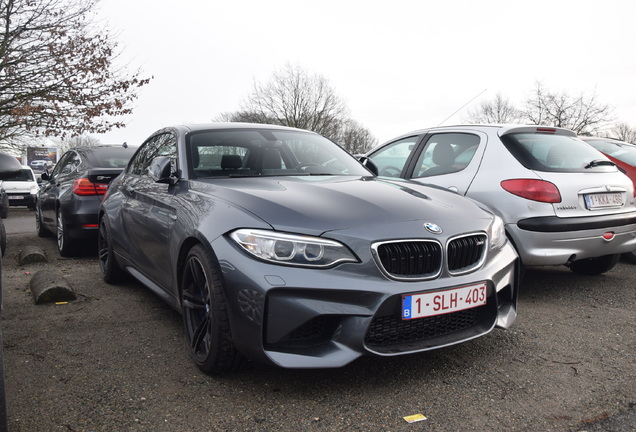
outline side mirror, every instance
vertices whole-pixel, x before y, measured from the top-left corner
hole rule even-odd
[[[371,159],[366,156],[362,156],[358,158],[359,162],[373,174],[377,177],[379,172],[377,166]]]
[[[50,180],[50,176],[48,172],[45,172],[41,174],[39,180],[40,182],[45,181],[46,181]]]
[[[155,182],[160,183],[166,183],[171,184],[174,182],[174,178],[172,175],[172,169],[171,158],[164,156],[158,156],[153,159],[148,169],[148,174]]]

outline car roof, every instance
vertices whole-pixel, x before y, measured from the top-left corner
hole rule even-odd
[[[421,135],[426,133],[445,132],[472,131],[490,132],[496,129],[497,135],[502,136],[513,133],[524,133],[547,132],[553,133],[559,135],[564,135],[576,137],[576,133],[570,129],[541,125],[504,124],[460,124],[449,126],[438,126],[416,130],[400,135],[382,143],[373,148],[369,153],[372,153],[386,144],[390,142],[397,141],[415,135]]]
[[[179,129],[185,132],[195,132],[207,130],[216,130],[239,129],[252,129],[256,128],[261,129],[279,130],[300,131],[310,133],[316,133],[311,131],[303,129],[279,125],[255,123],[227,122],[212,122],[214,123],[192,124],[188,124],[176,125],[165,128],[161,130],[175,129]]]
[[[460,125],[439,126],[420,129],[401,135],[399,138],[410,136],[410,135],[437,132],[464,130],[481,131],[485,132],[491,130],[497,130],[497,134],[501,136],[512,133],[522,133],[547,132],[572,136],[576,136],[576,133],[569,129],[542,125],[505,124],[458,124]]]
[[[586,141],[604,141],[612,143],[620,144],[624,144],[632,146],[635,146],[636,144],[625,141],[620,140],[618,139],[606,137],[588,136],[578,136],[579,139]]]

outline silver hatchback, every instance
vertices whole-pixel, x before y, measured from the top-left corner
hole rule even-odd
[[[441,186],[486,204],[504,220],[507,234],[515,246],[524,266],[564,265],[580,274],[601,274],[613,268],[622,253],[636,249],[636,210],[633,184],[607,157],[582,141],[570,130],[550,127],[511,125],[465,125],[424,129],[405,134],[375,148],[363,159],[378,170],[380,176],[405,178]]]

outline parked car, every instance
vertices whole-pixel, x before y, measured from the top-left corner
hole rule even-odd
[[[48,168],[52,166],[52,162],[51,161],[47,159],[48,160],[37,159],[39,160],[32,160],[29,164],[29,165],[33,170],[40,171],[44,171],[48,169]]]
[[[578,137],[603,153],[613,162],[629,177],[636,188],[636,145],[618,140],[607,138],[584,136]],[[623,255],[632,263],[636,263],[636,249]]]
[[[525,266],[566,265],[577,273],[592,275],[604,273],[614,267],[622,253],[636,249],[636,207],[634,203],[634,185],[606,156],[579,140],[573,132],[565,129],[537,126],[464,125],[423,129],[397,137],[369,152],[363,160],[375,166],[381,176],[409,179],[441,186],[484,203],[504,220],[507,235],[515,246]]]
[[[486,334],[495,327],[506,328],[517,318],[517,256],[504,234],[501,220],[473,201],[450,192],[405,181],[377,179],[343,148],[312,132],[276,126],[220,123],[209,125],[171,127],[156,132],[145,141],[121,175],[112,181],[101,206],[98,245],[100,266],[105,282],[116,283],[126,271],[183,314],[184,328],[194,362],[205,373],[221,373],[242,367],[249,360],[290,368],[329,368],[342,366],[365,354],[388,356],[419,352],[458,343]]]
[[[609,138],[594,137],[588,136],[579,136],[579,138],[592,146],[604,154],[613,162],[618,166],[620,170],[624,172],[632,181],[636,186],[636,145],[618,140]]]
[[[7,409],[4,378],[5,380],[5,375],[3,353],[3,346],[2,333],[0,328],[0,431],[4,432],[8,430],[7,413]],[[21,165],[16,158],[5,153],[0,153],[0,180],[15,176],[21,168]],[[6,247],[6,231],[3,223],[0,219],[0,243],[2,247],[1,252],[3,257]],[[0,312],[2,309],[3,303],[2,264],[2,259],[0,259]]]
[[[76,255],[79,247],[88,240],[96,241],[98,228],[98,209],[109,182],[121,172],[136,149],[125,146],[99,145],[97,146],[84,146],[73,148],[64,153],[51,173],[46,172],[40,175],[42,182],[37,195],[35,217],[37,234],[41,237],[56,235],[59,254],[65,257]]]
[[[32,169],[28,166],[23,166],[17,175],[5,179],[2,183],[2,187],[5,191],[7,195],[8,203],[11,206],[25,206],[32,210],[35,210],[35,200],[39,187]]]

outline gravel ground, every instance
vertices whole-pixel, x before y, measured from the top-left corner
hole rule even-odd
[[[33,219],[33,213],[14,208],[5,223],[8,233],[8,246],[4,261],[5,304],[2,319],[10,432],[99,431],[565,431],[634,431],[636,395],[636,266],[623,261],[608,274],[596,277],[579,276],[562,267],[527,270],[522,286],[519,319],[509,331],[496,330],[482,338],[456,346],[417,355],[388,358],[367,357],[338,370],[286,370],[260,365],[219,378],[201,374],[188,357],[179,315],[135,282],[114,286],[102,282],[94,254],[71,259],[59,258],[53,239],[38,239],[34,229],[15,229],[16,224]],[[76,301],[65,304],[34,305],[29,286],[30,277],[36,272],[54,268],[62,272],[79,297]],[[21,249],[32,244],[43,249],[49,262],[19,266],[16,259]],[[408,424],[403,417],[421,413],[428,419]]]

